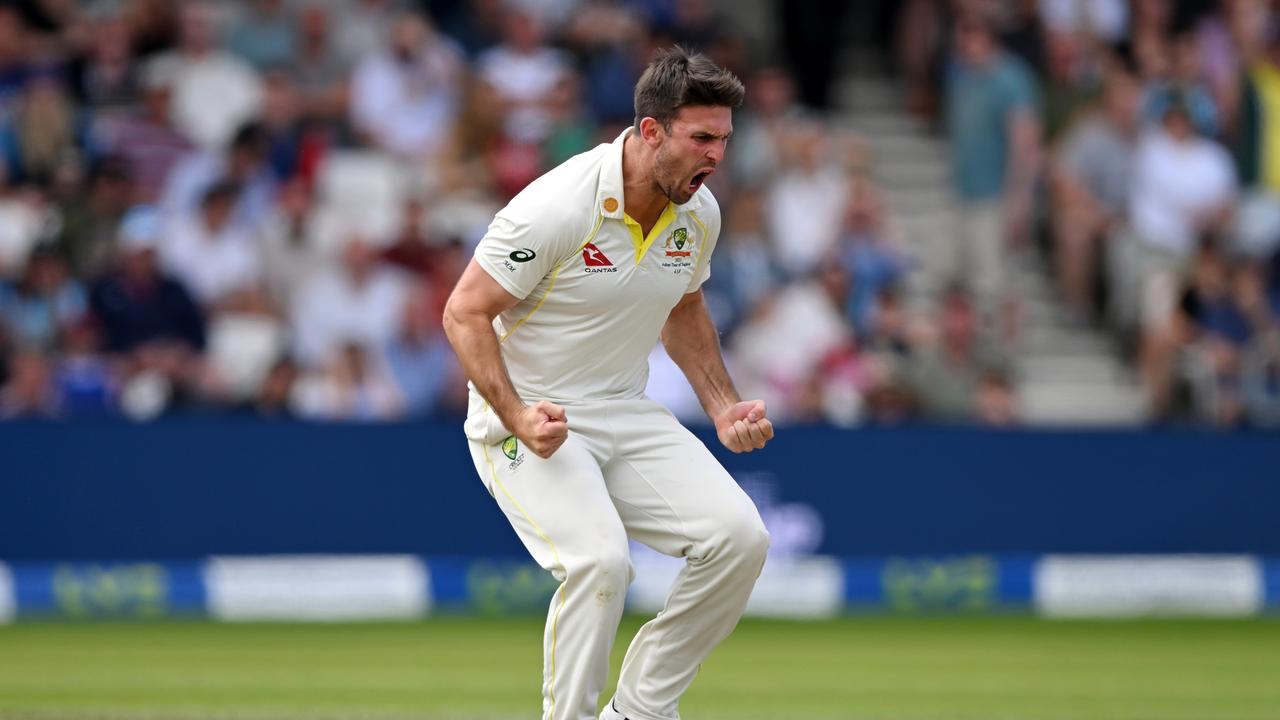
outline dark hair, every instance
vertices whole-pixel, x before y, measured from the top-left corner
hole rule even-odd
[[[230,146],[231,151],[248,151],[258,153],[265,152],[269,139],[265,126],[261,123],[256,121],[250,121],[239,126],[233,136]]]
[[[732,73],[718,66],[706,56],[678,45],[659,52],[646,69],[637,83],[634,91],[635,127],[645,117],[652,117],[669,130],[671,121],[682,107],[689,105],[717,106],[733,108],[741,107],[746,92],[741,81]]]
[[[221,180],[208,187],[203,194],[201,201],[201,207],[206,208],[217,202],[234,202],[239,194],[241,188],[238,184],[228,180]]]

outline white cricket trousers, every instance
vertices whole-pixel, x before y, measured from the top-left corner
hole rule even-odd
[[[629,537],[671,556],[684,557],[687,563],[675,581],[662,612],[640,629],[626,654],[613,704],[630,720],[678,720],[678,703],[705,658],[736,626],[764,562],[770,538],[753,503],[705,447],[663,407],[647,398],[566,405],[569,439],[548,459],[539,458],[521,443],[503,442],[509,433],[475,396],[466,427],[478,473],[534,559],[561,583],[550,604],[544,639],[543,720],[594,720],[607,677],[610,653],[633,574],[628,548]]]

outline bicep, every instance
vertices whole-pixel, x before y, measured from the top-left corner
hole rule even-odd
[[[672,315],[690,310],[704,305],[703,289],[699,288],[692,291],[685,293],[673,308],[671,312]]]
[[[669,313],[664,328],[664,338],[672,327],[683,327],[698,317],[707,317],[702,289],[699,288],[683,295]]]
[[[489,320],[518,304],[522,299],[512,294],[494,279],[490,273],[474,258],[468,264],[449,299],[447,306],[448,312],[453,315],[483,314]]]

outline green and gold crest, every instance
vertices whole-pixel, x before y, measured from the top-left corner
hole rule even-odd
[[[518,443],[516,438],[514,435],[508,437],[502,441],[501,446],[503,452],[509,459],[514,460],[516,459],[518,452]]]
[[[677,249],[683,249],[683,248],[687,241],[687,228],[682,228],[675,229],[673,236]]]

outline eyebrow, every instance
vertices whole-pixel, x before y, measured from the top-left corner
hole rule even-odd
[[[703,137],[726,140],[730,139],[734,134],[733,129],[723,135],[704,130],[696,130],[691,134],[695,137]]]

